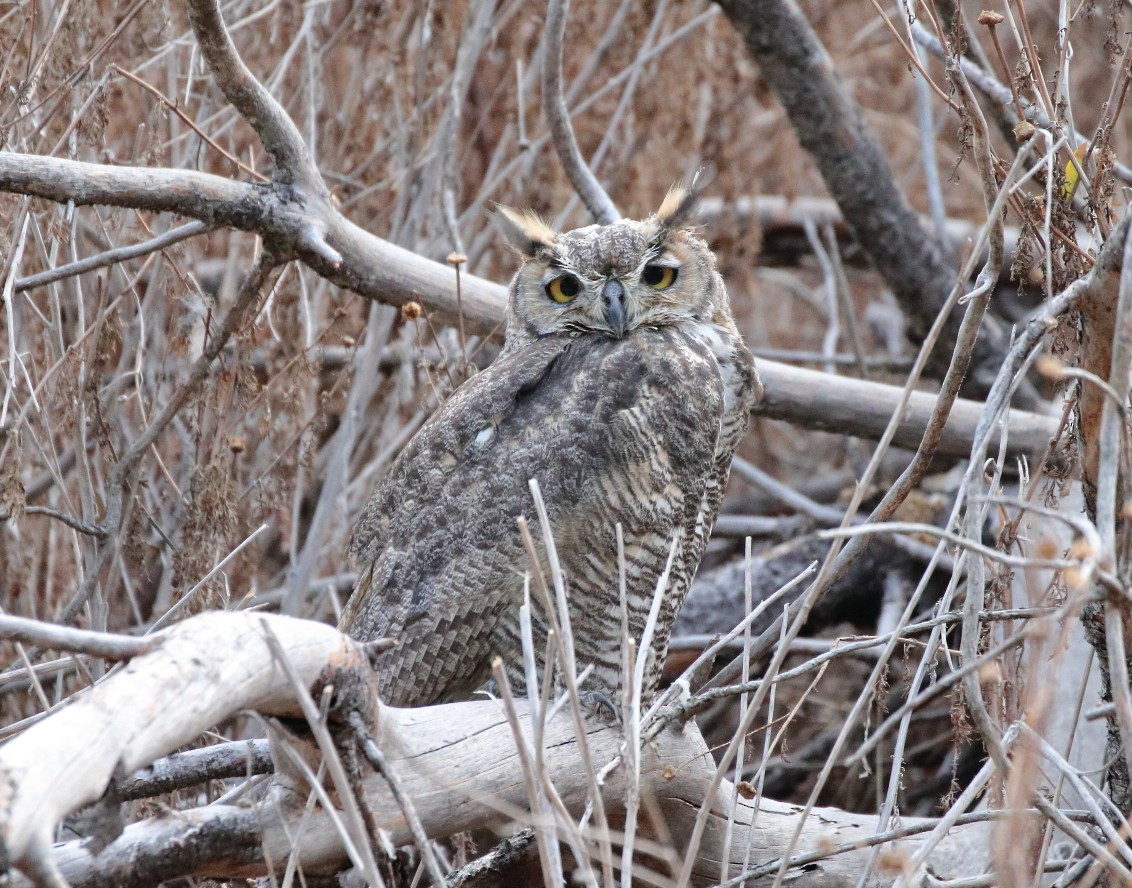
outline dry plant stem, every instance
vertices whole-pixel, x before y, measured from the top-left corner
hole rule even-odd
[[[996,29],[997,22],[990,21],[986,24],[1004,76],[1010,84],[1010,90],[1013,98],[1018,120],[1024,120],[1025,116],[1021,101],[1018,95],[1010,67],[1005,57]]]
[[[746,736],[760,711],[771,686],[768,681],[758,686],[745,714],[715,769],[709,789],[697,812],[689,843],[687,856],[677,881],[677,888],[683,888],[690,883],[694,861],[699,852],[712,811],[711,807],[725,780],[725,775],[732,766],[740,746],[746,743]],[[802,598],[786,632],[782,634],[778,647],[767,670],[768,674],[776,674],[789,652],[791,643],[798,635],[815,600],[819,585],[816,581]],[[791,843],[792,848],[806,821],[805,815],[798,822]]]
[[[884,533],[914,533],[931,535],[987,559],[1012,566],[1060,569],[1072,568],[1077,569],[1091,568],[1095,559],[1088,557],[1079,559],[1061,558],[1045,559],[1022,555],[1013,555],[973,541],[968,537],[932,524],[916,522],[882,522],[875,523],[870,522],[851,527],[835,528],[818,532],[818,537],[828,539],[853,538]]]
[[[1124,492],[1129,479],[1121,467],[1127,465],[1128,454],[1122,454],[1122,443],[1126,438],[1128,425],[1126,416],[1119,406],[1128,404],[1132,355],[1132,228],[1124,236],[1123,259],[1115,315],[1112,320],[1109,384],[1119,399],[1118,404],[1107,398],[1103,399],[1099,439],[1096,483],[1096,512],[1095,521],[1100,538],[1102,565],[1124,573],[1126,553],[1118,549],[1118,512],[1127,502]],[[1104,607],[1104,629],[1107,652],[1106,662],[1110,673],[1109,686],[1115,707],[1115,718],[1123,751],[1125,772],[1121,779],[1126,786],[1132,774],[1132,701],[1126,645],[1130,623],[1127,603],[1109,595]],[[1090,332],[1092,337],[1105,337],[1111,332],[1103,328]],[[1096,316],[1087,318],[1086,323],[1101,321]]]
[[[586,728],[576,677],[578,673],[564,579],[558,558],[549,517],[536,479],[529,479],[529,485],[543,537],[544,549],[554,589],[557,608],[557,625],[562,679],[567,691],[583,768],[591,778],[590,792],[597,826],[601,835],[608,836],[609,828],[602,794],[597,778],[597,771],[585,740]],[[612,882],[612,850],[608,842],[603,842],[601,849],[603,870],[607,883]],[[666,570],[664,580],[668,581]]]
[[[269,624],[260,627],[268,649],[275,664],[281,669],[291,686],[297,703],[322,755],[322,762],[329,774],[338,797],[346,835],[356,850],[356,855],[351,855],[352,862],[363,872],[369,885],[384,888],[376,863],[376,851],[379,839],[376,830],[369,835],[365,814],[365,799],[355,792],[346,767],[326,723],[325,705],[320,713],[309,690],[309,682],[305,683]],[[351,692],[357,693],[358,688],[351,688],[349,679],[343,676],[343,688],[336,688],[333,682],[322,688],[324,705],[335,691],[347,699],[338,701],[339,706],[349,709]],[[376,697],[365,698],[359,694],[353,702],[370,710],[376,708]],[[317,791],[319,780],[309,773],[308,782],[312,789]],[[375,688],[370,680],[360,686],[372,693]]]
[[[995,79],[989,71],[967,58],[960,58],[959,63],[962,71],[973,87],[1005,111],[1012,103],[1012,90]],[[1035,125],[1051,132],[1062,128],[1074,144],[1088,143],[1090,139],[1075,130],[1052,124],[1048,116],[1040,106],[1021,99],[1025,118]],[[937,37],[917,21],[912,26],[912,34],[917,43],[942,60],[946,60],[949,56]],[[1118,162],[1113,164],[1113,172],[1123,182],[1132,183],[1132,167]]]
[[[809,152],[853,235],[893,293],[910,321],[910,335],[921,340],[945,305],[955,283],[955,274],[939,247],[925,231],[897,187],[883,152],[867,131],[858,108],[834,71],[830,57],[793,0],[721,0],[720,6],[733,23],[789,117],[802,146]],[[996,360],[1001,350],[987,335],[981,338],[974,356],[976,367]],[[960,320],[949,317],[942,340],[956,341]],[[942,375],[947,357],[942,353],[933,360],[933,369]]]
[[[372,860],[376,850],[363,842],[361,851],[355,837],[366,838],[355,826],[353,834],[330,793],[338,788],[325,785],[326,760],[319,763],[317,770],[304,758],[302,745],[295,743],[279,723],[269,720],[267,726],[270,733],[274,759],[291,774],[297,776],[309,790],[304,813],[310,809],[312,796],[323,808],[350,864],[363,874],[368,888],[385,888],[384,883],[374,866],[367,864],[366,858]],[[355,791],[353,785],[346,788],[351,821],[358,819],[358,800],[364,793]],[[297,828],[284,828],[291,847],[301,839],[302,824]],[[288,855],[288,872],[298,867],[293,854]],[[269,865],[272,858],[266,848],[263,853]]]
[[[950,807],[917,854],[906,862],[900,877],[893,888],[907,888],[918,874],[920,869],[932,851],[961,817],[974,803],[996,771],[993,761],[988,761]],[[1007,749],[1017,736],[1017,729],[1013,728],[1002,740]]]
[[[888,28],[903,50],[910,64],[919,72],[921,76],[941,100],[954,110],[958,110],[948,94],[941,89],[931,78],[918,55],[904,40],[900,33],[892,23],[877,0],[871,0],[872,4],[878,13],[882,22]]]
[[[980,280],[984,288],[978,299],[984,310],[1003,258],[1003,222],[1000,207],[1015,172],[1027,154],[1025,148],[1019,153],[1002,189],[995,179],[989,134],[985,119],[960,68],[953,61],[948,63],[948,72],[961,97],[973,140],[973,152],[983,186],[984,202],[988,217],[991,254]],[[982,560],[967,556],[968,578],[960,650],[965,663],[975,662],[979,657],[980,627],[978,616],[983,609],[984,593],[984,565]],[[962,680],[967,703],[975,724],[1002,778],[1009,774],[1009,764],[1002,746],[1002,732],[992,720],[983,700],[979,673],[971,672]],[[982,522],[971,521],[972,525],[982,526]],[[979,509],[969,509],[969,516]]]
[[[569,4],[569,0],[549,0],[547,13],[546,32],[547,44],[543,62],[543,110],[557,155],[570,182],[598,224],[609,224],[622,216],[583,158],[573,131],[562,90],[562,55]]]
[[[378,773],[386,780],[393,795],[405,816],[408,826],[430,876],[436,885],[442,885],[444,881],[444,874],[428,837],[425,833],[410,796],[406,793],[400,780],[384,756],[361,716],[357,711],[352,711],[347,717],[365,757]]]
[[[242,283],[234,304],[214,333],[186,379],[163,404],[160,410],[147,427],[130,445],[107,476],[106,487],[108,494],[102,526],[107,535],[100,546],[96,570],[92,571],[58,616],[59,622],[67,623],[78,614],[95,588],[99,575],[115,550],[114,537],[121,525],[126,492],[133,482],[133,474],[143,455],[205,381],[212,369],[212,365],[243,321],[248,310],[258,299],[262,288],[276,261],[268,252],[262,252]]]
[[[962,322],[941,392],[935,403],[913,460],[871,513],[866,523],[871,524],[887,520],[925,474],[939,446],[948,419],[970,362],[991,289],[997,277],[997,263],[1001,261],[1001,222],[995,213],[997,233],[990,238],[991,249]],[[851,563],[863,553],[868,539],[860,537],[850,541],[843,551],[835,543],[814,583],[815,588],[821,590],[845,571]],[[895,413],[889,416],[887,429],[841,522],[842,530],[852,520],[864,491],[884,451],[894,436],[898,417]],[[776,623],[766,629],[755,642],[755,649],[765,653],[776,641],[781,622],[792,618],[801,604],[797,602],[788,607]],[[905,390],[905,397],[911,400],[911,388],[934,340],[944,330],[944,315],[940,314],[930,331]],[[734,680],[743,666],[741,657],[732,661],[709,682],[708,689],[721,687]],[[949,305],[959,297],[957,289],[949,296]],[[992,199],[992,210],[1006,193],[1004,189],[996,201]]]
[[[0,638],[13,639],[33,644],[43,649],[77,652],[114,661],[128,660],[152,649],[157,642],[153,639],[142,639],[129,636],[87,631],[21,617],[0,614]]]
[[[701,711],[709,702],[753,691],[768,681],[773,685],[796,678],[819,669],[830,660],[852,655],[881,646],[886,646],[894,639],[901,643],[911,643],[926,648],[935,647],[931,642],[920,642],[911,636],[944,624],[957,624],[962,622],[962,613],[949,612],[931,620],[906,626],[901,630],[857,640],[848,640],[789,670],[781,671],[769,679],[761,678],[704,692],[676,708],[679,715]],[[903,717],[922,707],[963,677],[968,671],[994,659],[1022,642],[1009,640],[983,654],[972,667],[965,665],[929,686],[927,690],[895,711],[870,733],[869,737],[859,749],[842,760],[842,765],[851,765],[864,759],[894,726],[899,724]],[[980,618],[989,621],[1023,619],[1046,614],[1049,608],[1037,613],[1030,609],[1021,610],[1014,609],[1005,612],[985,611]],[[886,654],[880,653],[879,659],[884,660]]]
[[[1098,253],[1095,265],[1087,275],[1077,280],[1035,313],[1018,334],[1006,357],[988,396],[986,406],[975,428],[968,472],[981,471],[990,438],[1001,422],[1013,390],[1016,375],[1031,357],[1037,346],[1056,326],[1060,318],[1074,310],[1086,310],[1094,299],[1104,305],[1105,293],[1113,293],[1122,264],[1124,238],[1127,233],[1130,217],[1127,212],[1114,227],[1112,233]],[[1083,459],[1083,469],[1087,486],[1091,477],[1095,477],[1095,454],[1091,465],[1089,449],[1097,437],[1085,433],[1082,427],[1082,438],[1086,449]],[[1084,350],[1087,364],[1090,335],[1086,324]],[[1098,409],[1093,421],[1099,421],[1102,396],[1098,394]],[[1087,417],[1082,403],[1081,423],[1084,428]],[[1091,389],[1087,386],[1080,396],[1083,402]],[[1101,374],[1108,376],[1107,363]]]
[[[199,138],[228,160],[240,171],[248,174],[259,181],[269,181],[267,177],[242,163],[238,158],[228,152],[217,143],[171,100],[165,94],[134,74],[115,65],[114,68],[118,73],[140,86],[156,98],[183,121]]]
[[[448,104],[436,138],[438,158],[441,165],[441,196],[443,215],[453,251],[460,253],[466,252],[460,233],[456,207],[458,185],[457,162],[457,145],[462,113],[475,67],[491,30],[495,0],[478,0],[468,5],[466,12],[456,59],[448,88]]]
[[[1070,765],[1047,740],[1024,722],[1017,724],[1029,743],[1033,744],[1041,754],[1074,788],[1086,809],[1090,812],[1094,823],[1106,837],[1109,843],[1124,860],[1126,864],[1132,865],[1132,851],[1113,823],[1113,817],[1120,815],[1096,786],[1084,779],[1077,769]],[[1109,810],[1102,810],[1102,802],[1108,802]]]
[[[867,524],[887,520],[925,475],[934,455],[942,428],[971,362],[978,334],[1002,256],[1002,223],[998,209],[1007,191],[998,189],[991,173],[989,149],[985,127],[965,84],[959,82],[960,96],[969,114],[975,117],[977,143],[983,148],[980,158],[984,179],[984,198],[987,204],[990,247],[990,255],[978,279],[976,288],[965,300],[969,306],[963,317],[935,411],[913,460],[870,514]],[[811,809],[830,774],[851,727],[859,716],[868,695],[862,694],[848,717],[807,801],[804,814]],[[856,538],[839,553],[835,544],[814,585],[819,591],[826,576],[836,577],[864,550],[865,538]],[[900,620],[901,625],[910,619],[918,593],[910,599]],[[858,505],[861,491],[859,487],[846,515],[847,522]],[[878,663],[869,680],[869,688],[878,678],[882,663]],[[781,885],[786,873],[785,864],[776,876],[775,888]],[[929,335],[940,335],[942,315],[933,326]],[[958,286],[948,297],[946,311],[958,296]],[[870,466],[870,470],[887,442],[883,438]],[[882,661],[886,660],[892,646],[891,642]],[[792,853],[794,845],[792,840],[788,853]],[[930,338],[923,348],[930,348]]]
[[[533,815],[548,820],[549,802],[535,772],[532,750],[524,740],[518,713],[502,661],[497,656],[492,665],[492,672],[500,692],[503,710],[515,741],[522,773],[522,781],[527,794],[529,806]],[[537,843],[545,884],[554,885],[563,883],[561,858],[555,834],[550,830],[535,830],[535,839]]]

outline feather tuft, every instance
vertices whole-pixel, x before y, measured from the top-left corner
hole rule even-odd
[[[517,210],[497,204],[494,218],[499,229],[511,245],[524,256],[531,258],[539,248],[552,247],[557,237],[557,232],[540,216],[532,210]]]
[[[664,229],[672,229],[684,227],[688,225],[701,195],[714,179],[714,170],[710,165],[700,168],[690,179],[677,183],[671,187],[654,217],[655,221]]]

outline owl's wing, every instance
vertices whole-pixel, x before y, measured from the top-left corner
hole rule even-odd
[[[403,539],[431,519],[427,507],[460,485],[462,473],[451,471],[479,445],[492,440],[487,430],[498,427],[503,417],[512,418],[517,403],[536,389],[572,340],[549,336],[517,351],[499,356],[490,366],[465,382],[439,407],[396,457],[387,475],[364,508],[352,534],[348,554],[358,565],[373,563],[390,543]],[[487,440],[475,440],[482,432]]]
[[[762,388],[752,357],[738,333],[719,325],[712,336],[710,346],[720,368],[724,397],[724,408],[712,458],[712,468],[707,477],[702,497],[694,521],[694,533],[688,535],[681,558],[680,569],[690,583],[701,558],[721,506],[734,454],[748,427],[752,406],[761,394]]]
[[[364,512],[350,547],[362,576],[342,618],[342,627],[358,639],[395,635],[400,644],[383,664],[382,687],[388,703],[413,705],[466,696],[485,681],[492,653],[490,637],[505,610],[516,607],[528,561],[515,522],[520,514],[534,522],[528,479],[539,479],[560,550],[575,548],[598,524],[611,527],[623,509],[627,525],[639,514],[654,522],[654,500],[673,500],[654,531],[665,555],[672,533],[695,519],[718,436],[722,406],[718,369],[712,356],[666,331],[641,331],[625,339],[548,337],[505,355],[458,390],[415,435]],[[607,574],[616,597],[616,560]]]

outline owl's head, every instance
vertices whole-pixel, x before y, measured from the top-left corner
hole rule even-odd
[[[605,225],[592,225],[559,234],[535,214],[500,207],[496,218],[504,235],[525,260],[511,283],[507,331],[508,350],[546,335],[595,333],[620,338],[638,328],[667,326],[697,320],[731,324],[726,294],[709,247],[687,227],[699,192],[696,188],[674,186],[657,212],[643,221],[624,219]]]

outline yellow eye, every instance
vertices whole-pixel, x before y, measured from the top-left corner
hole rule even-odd
[[[561,304],[569,303],[578,296],[582,289],[580,281],[572,275],[564,275],[549,282],[546,286],[546,291],[552,300]]]
[[[678,269],[674,267],[651,264],[646,266],[641,275],[642,282],[656,290],[666,290],[674,284],[678,276]]]

